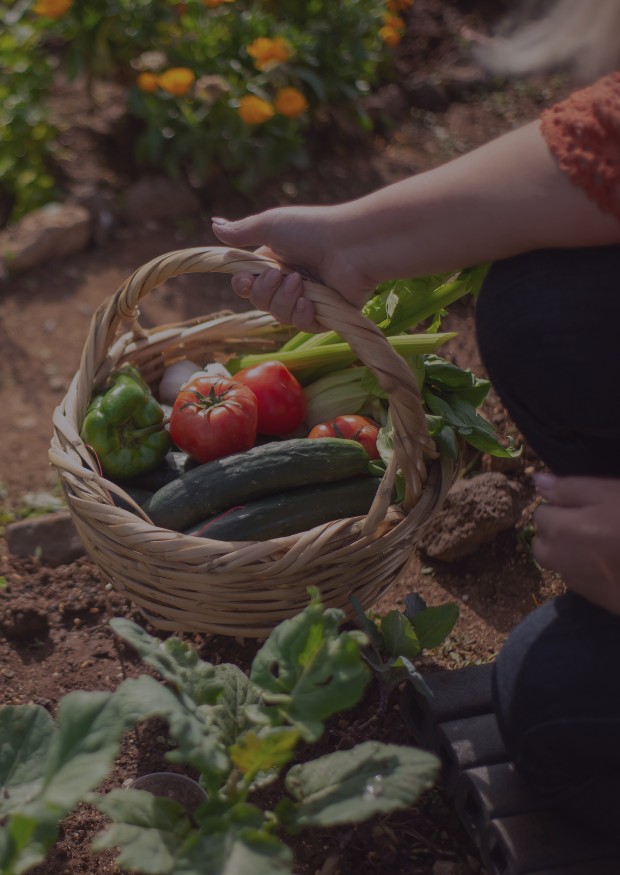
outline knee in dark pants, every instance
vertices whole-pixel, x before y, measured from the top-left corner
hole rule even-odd
[[[617,844],[620,840],[620,745],[620,682],[610,677],[609,668],[616,663],[619,649],[620,617],[611,615],[571,593],[534,611],[513,631],[497,659],[494,680],[494,695],[497,717],[510,759],[533,790],[576,823],[586,827]]]

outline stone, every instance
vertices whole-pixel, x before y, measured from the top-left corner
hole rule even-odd
[[[443,507],[424,532],[419,542],[420,551],[430,559],[448,562],[457,560],[472,554],[482,545],[491,541],[501,532],[514,527],[520,517],[524,500],[522,487],[499,472],[488,472],[457,481],[449,492]]]
[[[416,108],[432,112],[442,112],[446,110],[450,103],[449,97],[441,82],[432,77],[418,75],[414,75],[403,82],[403,90],[409,105]]]
[[[16,274],[25,272],[52,259],[57,259],[83,251],[89,244],[92,232],[91,215],[86,208],[76,204],[58,204],[54,203],[29,213],[13,226],[0,232],[0,273]]]
[[[153,176],[146,176],[139,180],[126,191],[121,208],[121,213],[126,221],[143,223],[145,220],[172,219],[190,215],[200,211],[201,205],[197,196],[188,186],[165,177]]]
[[[22,557],[38,557],[43,564],[55,567],[72,562],[86,552],[68,511],[59,511],[36,517],[33,517],[9,524],[4,531],[9,554]]]

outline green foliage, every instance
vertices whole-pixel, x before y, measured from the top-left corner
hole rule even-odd
[[[0,18],[4,26],[0,28],[0,225],[2,214],[16,218],[52,200],[57,193],[54,179],[49,169],[49,157],[56,131],[48,120],[45,100],[54,67],[54,58],[38,49],[42,31],[39,21],[27,15],[28,7],[25,3],[0,3]]]
[[[382,685],[383,696],[382,703],[386,705],[388,693],[403,681],[409,681],[419,693],[427,694],[428,688],[422,676],[415,667],[413,661],[425,651],[440,646],[451,632],[459,616],[458,607],[455,602],[429,608],[419,595],[412,593],[405,599],[405,611],[394,610],[381,617],[373,617],[365,613],[356,597],[351,598],[360,627],[368,637],[368,645],[363,652],[366,660]]]
[[[300,744],[320,739],[327,719],[360,701],[370,674],[360,654],[368,639],[359,631],[341,631],[344,613],[323,607],[314,592],[309,606],[299,616],[280,624],[257,654],[248,677],[235,665],[212,665],[201,660],[190,646],[173,637],[161,642],[127,619],[112,620],[113,629],[165,682],[146,676],[124,681],[114,693],[71,693],[61,701],[57,727],[41,706],[8,706],[0,710],[0,865],[3,875],[20,875],[41,861],[56,838],[58,822],[83,798],[95,803],[113,822],[95,839],[94,849],[119,848],[119,863],[125,870],[160,875],[291,875],[292,852],[280,836],[286,830],[359,821],[412,804],[435,780],[439,764],[435,756],[415,749],[371,741],[292,766],[283,777],[287,794],[272,811],[261,809],[251,796],[258,788],[277,779],[296,754]],[[179,803],[136,789],[113,790],[102,797],[91,793],[111,768],[125,730],[153,716],[166,721],[172,748],[167,758],[196,770],[210,797],[190,817]]]
[[[498,457],[514,458],[520,455],[522,448],[516,448],[511,437],[508,442],[508,446],[504,447],[497,438],[493,426],[477,410],[486,397],[490,387],[490,381],[477,377],[470,369],[462,369],[433,354],[425,356],[425,374],[422,393],[425,408],[428,412],[427,421],[430,433],[442,454],[454,459],[458,457],[457,436],[481,452]]]
[[[305,169],[309,163],[307,147],[309,130],[337,106],[366,128],[371,127],[360,100],[377,83],[381,70],[387,70],[392,51],[381,36],[387,0],[314,0],[305,4],[264,0],[53,0],[0,2],[0,18],[10,25],[0,33],[0,169],[6,196],[16,203],[13,218],[53,198],[53,181],[46,168],[55,132],[46,119],[45,98],[57,59],[70,77],[84,76],[91,91],[102,77],[114,77],[126,87],[126,107],[137,123],[132,155],[139,166],[158,169],[201,186],[222,172],[239,189],[246,192],[292,165]]]

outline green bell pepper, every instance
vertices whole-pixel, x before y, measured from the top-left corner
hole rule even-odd
[[[127,478],[153,469],[161,462],[171,447],[171,440],[164,426],[164,411],[135,367],[125,366],[112,376],[104,392],[96,396],[89,405],[81,431],[81,437],[85,444],[93,449],[105,474],[120,479]]]

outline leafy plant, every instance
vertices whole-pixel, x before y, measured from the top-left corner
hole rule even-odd
[[[212,665],[200,660],[193,649],[174,636],[162,643],[128,620],[114,619],[111,626],[165,682],[146,676],[124,681],[114,693],[71,693],[62,700],[56,728],[45,710],[37,706],[8,706],[0,710],[0,818],[0,866],[4,875],[19,875],[42,860],[55,839],[58,821],[83,798],[93,802],[112,819],[112,825],[95,840],[94,849],[120,848],[119,864],[127,870],[160,875],[175,873],[179,875],[289,875],[293,853],[279,835],[307,828],[354,822],[410,805],[435,780],[439,763],[435,757],[416,748],[368,742],[288,767],[300,747],[317,742],[329,717],[358,703],[371,676],[359,650],[368,642],[361,630],[342,631],[343,612],[322,607],[315,591],[307,609],[277,627],[254,659],[249,678],[233,664]],[[124,731],[151,716],[166,719],[172,746],[168,759],[196,771],[209,796],[190,819],[180,804],[136,789],[113,790],[104,796],[90,793],[110,770]],[[255,802],[255,791],[280,779],[286,792],[271,812]]]
[[[485,399],[490,388],[490,381],[476,376],[470,369],[463,369],[438,356],[432,354],[424,356],[424,380],[422,388],[423,402],[428,413],[427,423],[431,434],[442,454],[454,459],[458,458],[458,437],[478,450],[495,456],[512,458],[520,455],[523,449],[515,447],[511,437],[508,441],[508,446],[504,447],[497,438],[493,426],[477,410]]]
[[[423,599],[416,592],[406,596],[404,612],[394,610],[378,618],[364,612],[356,597],[351,597],[360,627],[368,636],[368,644],[362,651],[364,657],[381,684],[380,712],[386,707],[390,692],[404,681],[411,683],[417,691],[425,695],[430,694],[429,688],[414,663],[415,659],[422,655],[424,651],[436,648],[444,642],[452,630],[459,616],[457,603],[448,603],[438,606],[428,607]]]
[[[28,16],[27,4],[0,2],[0,18],[5,26],[0,29],[0,228],[9,217],[16,218],[52,200],[57,193],[55,181],[49,168],[52,145],[57,132],[48,119],[45,101],[54,66],[54,57],[38,50],[41,37],[40,23]]]
[[[401,16],[409,2],[399,3],[399,15],[391,12],[388,0],[313,0],[307,3],[283,3],[266,0],[137,0],[37,0],[36,5],[21,4],[41,34],[41,47],[60,43],[62,64],[71,77],[84,73],[91,88],[98,78],[114,76],[126,84],[127,107],[139,124],[133,155],[140,165],[162,169],[174,177],[182,175],[199,186],[224,171],[238,188],[246,191],[291,165],[308,167],[308,131],[338,106],[367,128],[371,126],[361,101],[387,68],[405,24]]]

